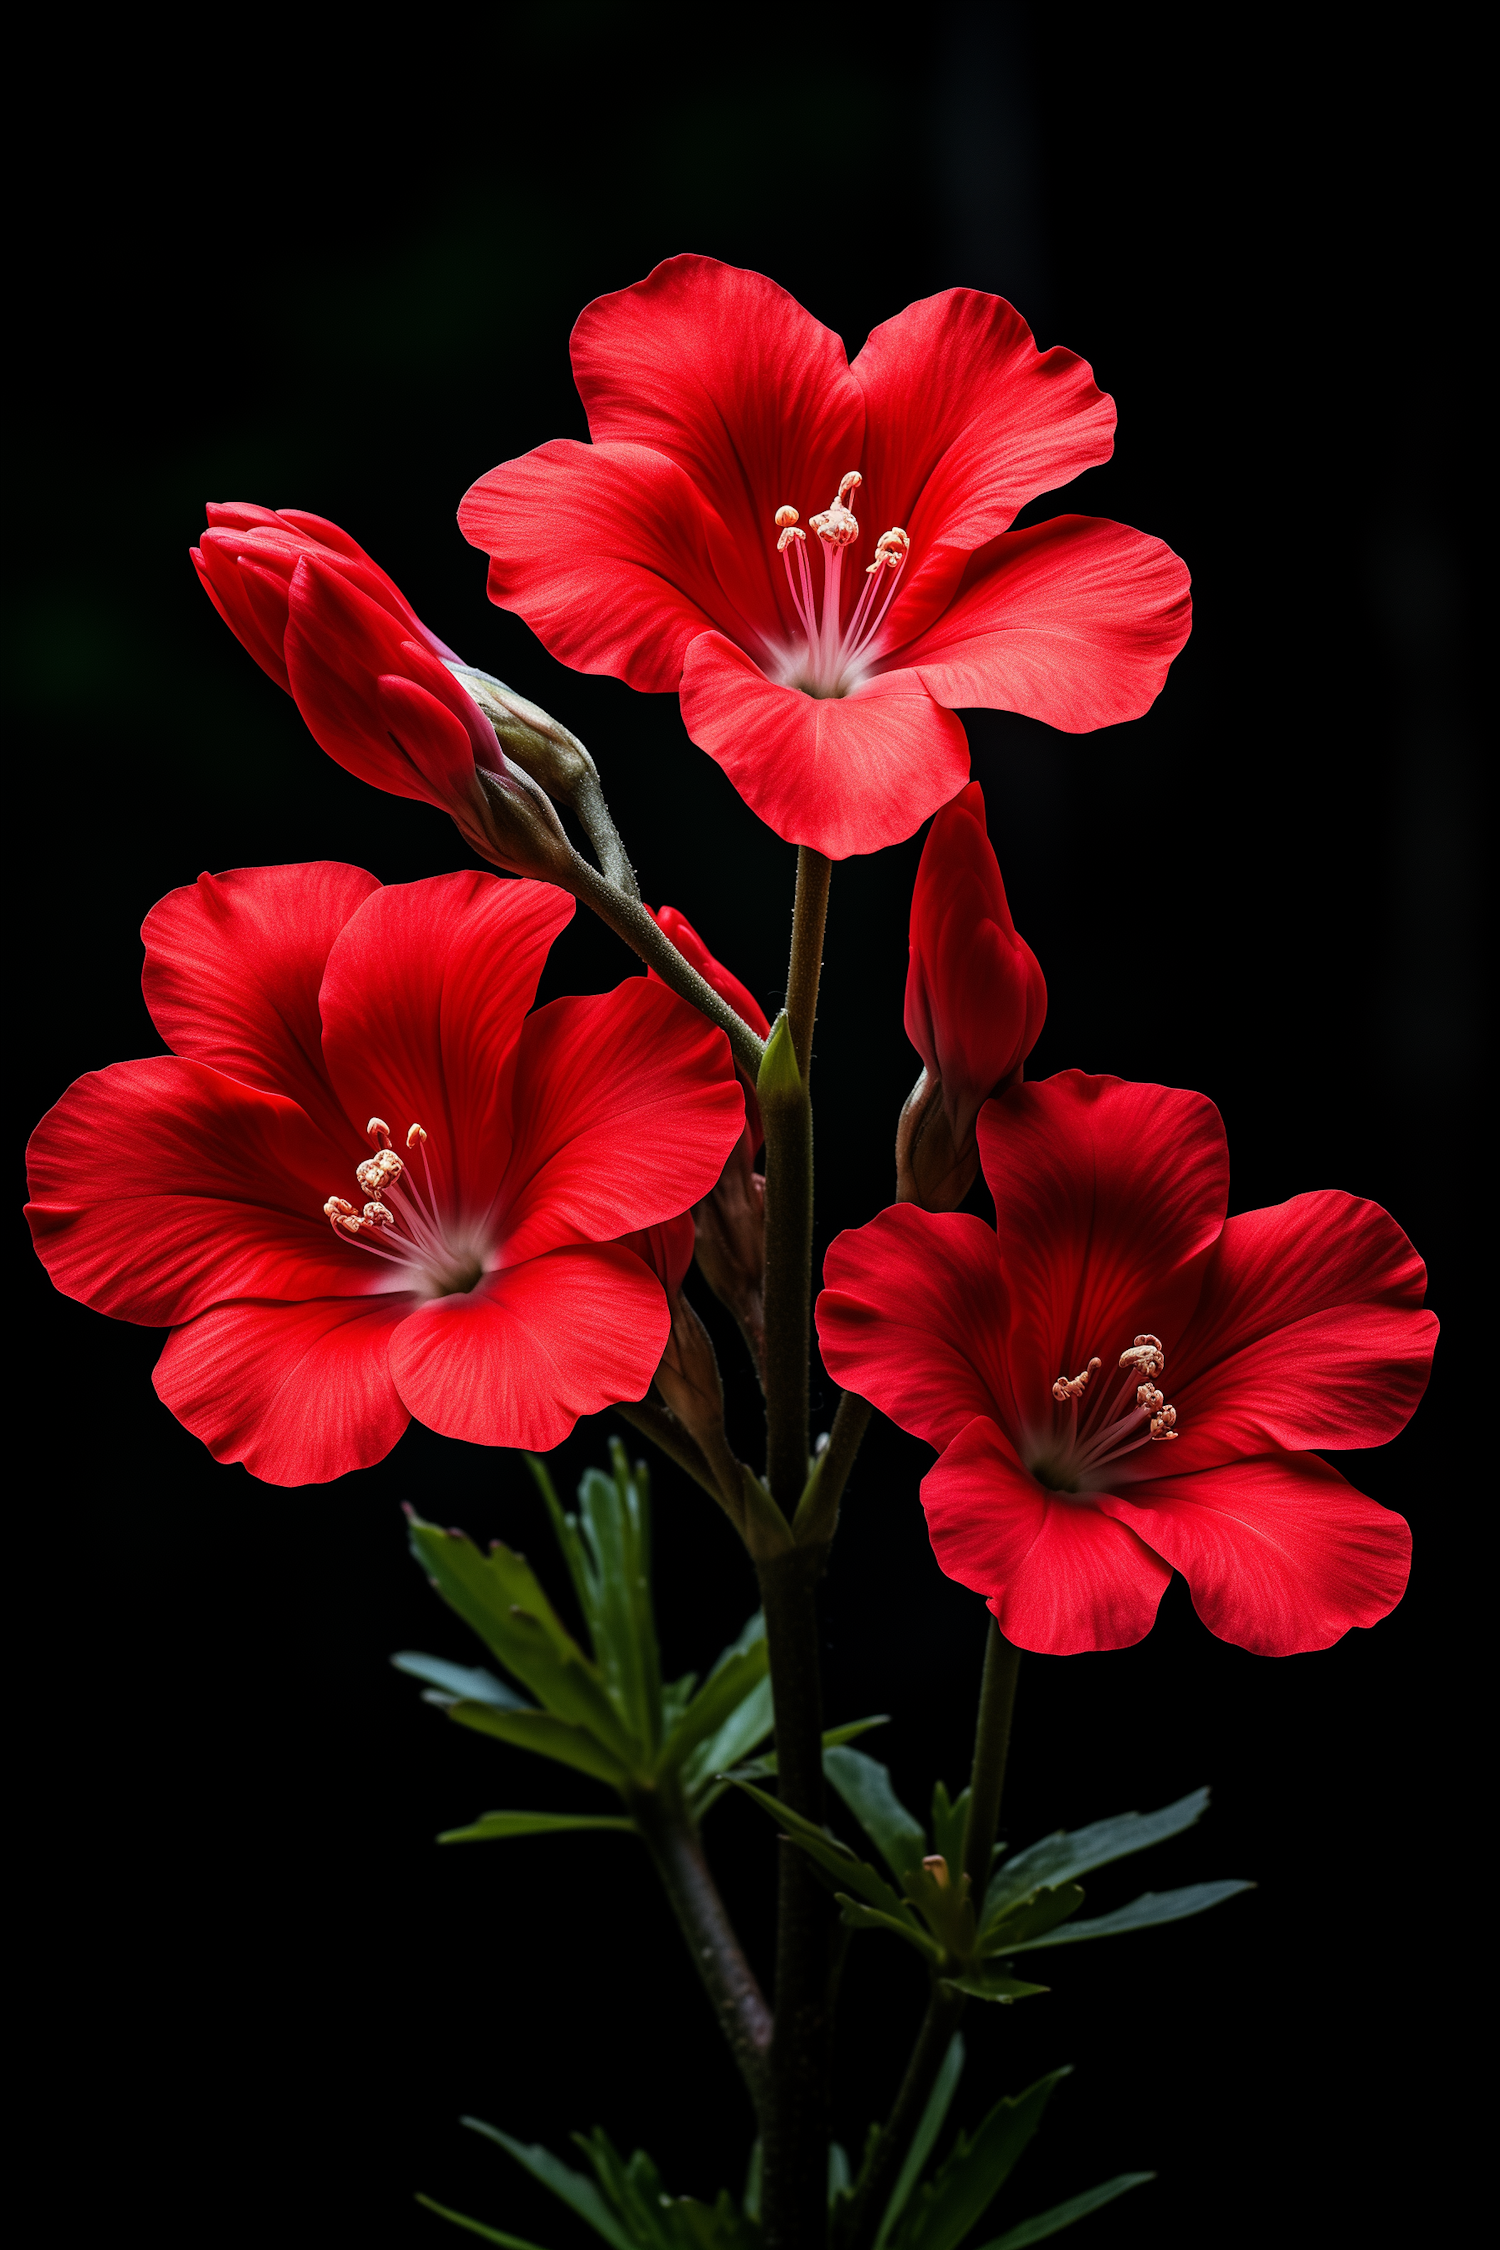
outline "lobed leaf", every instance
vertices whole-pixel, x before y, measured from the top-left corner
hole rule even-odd
[[[969,1996],[991,2002],[1009,2004],[1020,1998],[1047,1992],[1051,1988],[1025,1982],[1006,1975],[981,1970],[974,1973],[945,1977],[943,1981]]]
[[[543,1711],[527,1708],[517,1710],[499,1709],[479,1702],[457,1701],[447,1707],[447,1716],[459,1724],[579,1770],[622,1791],[630,1778],[627,1768],[589,1731]]]
[[[1192,1885],[1159,1894],[1149,1892],[1111,1914],[1087,1919],[1004,1947],[1010,1953],[1104,1937],[1189,1918],[1235,1894],[1256,1887],[1252,1882],[1229,1880]]]
[[[922,1954],[932,1968],[941,1963],[944,1953],[942,1945],[927,1932],[912,1914],[904,1916],[867,1905],[841,1892],[835,1892],[842,1919],[849,1928],[886,1929],[903,1938]]]
[[[507,1811],[487,1813],[468,1826],[440,1833],[436,1841],[444,1844],[466,1841],[502,1840],[518,1836],[576,1830],[607,1830],[635,1832],[635,1821],[623,1816],[556,1814],[540,1812]]]
[[[1003,1910],[998,1917],[982,1926],[978,1938],[978,1951],[984,1955],[1004,1954],[1017,1950],[1027,1943],[1035,1941],[1077,1912],[1084,1900],[1084,1891],[1078,1884],[1064,1883],[1053,1889],[1044,1890],[1030,1899]]]
[[[655,1769],[660,1773],[677,1771],[691,1754],[726,1730],[742,1704],[768,1681],[768,1647],[762,1636],[718,1665],[677,1722],[661,1750]]]
[[[1015,2097],[1002,2097],[970,2137],[961,2135],[933,2178],[918,2191],[891,2236],[891,2250],[954,2250],[988,2207],[1035,2132],[1053,2088],[1069,2073],[1066,2067],[1049,2074]]]
[[[635,2250],[635,2246],[614,2211],[609,2208],[596,2183],[567,2165],[538,2144],[524,2145],[494,2126],[467,2115],[460,2120],[465,2127],[495,2142],[606,2240],[613,2250]]]
[[[885,2210],[872,2250],[886,2250],[887,2239],[910,2198],[946,2118],[964,2066],[966,2052],[961,2033],[954,2032]]]
[[[926,1832],[895,1795],[887,1768],[866,1754],[846,1746],[835,1746],[824,1752],[824,1770],[830,1782],[898,1878],[919,1867],[927,1850]]]
[[[390,1658],[391,1665],[402,1672],[425,1682],[449,1699],[485,1702],[498,1708],[527,1709],[533,1707],[483,1667],[465,1667],[421,1652],[399,1651]]]
[[[1013,2228],[1001,2237],[984,2246],[982,2250],[1025,2250],[1106,2204],[1135,2186],[1149,2182],[1157,2176],[1154,2172],[1123,2173]]]
[[[1194,1825],[1207,1807],[1210,1792],[1204,1786],[1149,1816],[1132,1812],[1094,1823],[1076,1832],[1057,1831],[1007,1861],[992,1877],[986,1894],[981,1921],[987,1924],[997,1912],[1043,1888],[1049,1888],[1162,1841]]]
[[[889,1723],[889,1715],[881,1714],[826,1730],[821,1738],[824,1751],[851,1741],[868,1730]],[[737,1766],[732,1773],[727,1771],[720,1777],[726,1784],[733,1780],[757,1780],[778,1775],[778,1761],[774,1750],[749,1764]]]

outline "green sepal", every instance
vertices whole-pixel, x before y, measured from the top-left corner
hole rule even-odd
[[[461,1725],[574,1768],[623,1792],[630,1778],[628,1770],[590,1731],[540,1710],[501,1710],[479,1702],[460,1701],[447,1705],[447,1716]]]
[[[1069,2073],[1066,2067],[1048,2074],[1016,2097],[1002,2097],[970,2137],[962,2134],[932,2179],[917,2192],[891,2236],[891,2250],[954,2250],[985,2212],[1036,2130],[1051,2091]]]
[[[903,1938],[919,1952],[932,1968],[937,1968],[944,1958],[944,1948],[910,1915],[904,1916],[865,1904],[837,1891],[835,1896],[841,1910],[841,1918],[847,1927],[859,1929],[885,1929]]]
[[[980,1930],[976,1948],[981,1955],[998,1955],[1018,1950],[1030,1942],[1039,1942],[1045,1934],[1077,1912],[1085,1897],[1083,1889],[1075,1883],[1064,1883],[1008,1908]]]
[[[423,1681],[439,1694],[434,1698],[442,1706],[453,1700],[481,1701],[503,1709],[528,1709],[533,1707],[485,1668],[459,1665],[421,1652],[400,1650],[389,1659],[393,1667],[407,1675]]]
[[[806,1100],[806,1093],[797,1063],[794,1043],[787,1013],[784,1008],[777,1017],[766,1042],[757,1078],[756,1093],[762,1109],[771,1104]]]
[[[1158,1894],[1149,1892],[1111,1914],[1090,1918],[1004,1948],[1009,1953],[1115,1935],[1185,1919],[1204,1911],[1231,1896],[1256,1887],[1252,1882],[1228,1880],[1193,1885]]]
[[[1010,1859],[992,1876],[985,1898],[980,1926],[987,1926],[998,1912],[1044,1888],[1050,1888],[1183,1832],[1201,1817],[1210,1799],[1206,1786],[1149,1815],[1130,1813],[1097,1822],[1076,1832],[1057,1831]]]
[[[1149,2171],[1122,2174],[1074,2197],[1011,2229],[1003,2236],[983,2246],[983,2250],[1025,2250],[1101,2207],[1132,2188],[1155,2179],[1157,2173]]]
[[[1052,1988],[1027,1982],[1005,1975],[977,1972],[946,1977],[942,1981],[968,1996],[987,2001],[1008,2004],[1018,1999],[1047,1992]]]
[[[442,1844],[470,1841],[504,1840],[519,1836],[581,1830],[608,1830],[635,1832],[635,1822],[626,1816],[556,1814],[540,1812],[506,1811],[485,1814],[468,1826],[439,1833],[437,1841]]]
[[[890,2196],[872,2250],[886,2250],[887,2239],[899,2219],[919,2179],[947,2115],[964,2066],[966,2052],[961,2033],[954,2033]]]
[[[469,2216],[442,2205],[426,2195],[419,2193],[413,2198],[418,2204],[460,2228],[470,2232],[491,2243],[503,2246],[503,2250],[540,2250],[538,2246],[518,2237],[491,2227]]]
[[[613,2250],[636,2250],[635,2244],[594,2183],[538,2144],[523,2144],[494,2126],[465,2115],[460,2122],[467,2128],[495,2142],[607,2241]]]
[[[825,1749],[823,1763],[827,1778],[898,1879],[921,1867],[928,1841],[921,1824],[895,1796],[888,1768],[864,1753],[843,1745]]]

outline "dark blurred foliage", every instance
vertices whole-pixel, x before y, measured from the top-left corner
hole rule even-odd
[[[1213,1783],[1210,1820],[1139,1871],[1150,1884],[1249,1874],[1263,1887],[1198,1923],[1053,1961],[1054,1997],[971,2021],[964,2113],[1064,2059],[1078,2066],[1011,2190],[1011,2219],[1124,2167],[1156,2166],[1160,2181],[1090,2224],[1100,2244],[1445,2240],[1466,2128],[1430,2097],[1448,2054],[1438,2000],[1470,1978],[1447,1904],[1474,1815],[1464,1756],[1483,1459],[1461,1451],[1466,1268],[1493,1228],[1477,1131],[1477,720],[1466,675],[1477,285],[1461,233],[1469,198],[1452,26],[1357,50],[1315,20],[925,8],[897,27],[820,10],[691,13],[558,4],[546,9],[32,29],[36,55],[13,98],[12,357],[28,378],[7,478],[17,1125],[28,1126],[80,1070],[158,1047],[138,995],[135,927],[156,897],[208,867],[339,856],[401,881],[463,863],[440,815],[366,790],[329,763],[210,610],[185,559],[209,496],[315,507],[364,540],[443,636],[565,717],[593,747],[649,897],[676,903],[770,1005],[783,973],[794,865],[684,736],[675,701],[564,673],[486,594],[452,511],[477,473],[555,434],[584,434],[565,347],[578,308],[687,246],[770,271],[855,347],[908,300],[961,281],[1011,294],[1040,333],[1084,352],[1120,405],[1119,453],[1061,502],[1163,534],[1195,572],[1197,627],[1155,710],[1135,727],[1081,740],[985,712],[969,728],[1017,921],[1046,967],[1052,1009],[1033,1073],[1074,1064],[1206,1088],[1227,1117],[1238,1208],[1337,1183],[1387,1203],[1427,1255],[1446,1340],[1417,1427],[1351,1473],[1415,1521],[1418,1564],[1401,1611],[1325,1654],[1269,1664],[1212,1640],[1176,1584],[1151,1639],[1127,1654],[1024,1664],[1006,1832],[1016,1839]],[[279,1493],[212,1463],[151,1393],[157,1340],[57,1298],[22,1247],[11,1564],[12,1729],[27,1895],[11,1945],[37,1996],[22,2043],[33,2123],[10,2180],[48,2214],[26,2240],[356,2244],[449,2240],[409,2199],[418,2186],[560,2250],[582,2250],[575,2222],[454,2122],[467,2109],[549,2142],[598,2121],[697,2194],[742,2175],[746,2106],[642,1862],[620,1838],[436,1851],[433,1832],[494,1805],[580,1803],[588,1792],[446,1725],[384,1661],[400,1645],[470,1653],[405,1554],[399,1502],[553,1559],[521,1462],[411,1432],[383,1467],[330,1488]],[[932,1564],[915,1495],[926,1451],[877,1424],[851,1489],[825,1607],[831,1716],[892,1711],[883,1752],[912,1801],[965,1770],[984,1613]],[[913,844],[836,870],[816,1067],[822,1237],[886,1201],[895,1114],[916,1067],[899,1022]],[[748,1570],[706,1501],[661,1471],[658,1575],[669,1663],[702,1668],[754,1604]],[[907,1961],[862,1938],[847,1981],[840,2130],[852,2147],[889,2094],[919,1998]],[[763,1962],[769,1831],[730,1805],[712,1815],[711,1848]],[[545,989],[597,988],[633,966],[595,926],[572,927]],[[604,1426],[563,1448],[564,1476],[603,1454]],[[1130,1871],[1097,1882],[1091,1908],[1134,1895]]]

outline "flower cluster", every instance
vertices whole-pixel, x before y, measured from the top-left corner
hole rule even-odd
[[[929,830],[912,896],[905,1027],[922,1069],[899,1123],[894,1202],[828,1251],[816,1322],[828,1371],[938,1452],[922,1494],[940,1567],[982,1595],[1011,1643],[1054,1653],[1121,1647],[1146,1634],[1174,1569],[1214,1633],[1267,1654],[1320,1647],[1391,1609],[1407,1579],[1408,1529],[1320,1457],[1393,1437],[1420,1400],[1437,1332],[1414,1249],[1379,1207],[1331,1190],[1231,1217],[1221,1120],[1201,1094],[1072,1072],[1026,1082],[1048,1003],[1040,965],[1015,928],[956,708],[989,704],[1079,732],[1140,717],[1190,629],[1187,572],[1157,539],[1076,514],[1016,528],[1022,509],[1110,455],[1115,409],[1072,352],[1045,351],[1002,299],[950,289],[877,328],[851,363],[841,342],[767,279],[685,256],[584,312],[571,346],[590,442],[554,441],[479,478],[459,509],[465,535],[489,555],[489,590],[569,666],[679,695],[684,726],[767,824],[818,865]],[[735,1316],[768,1389],[765,1135],[751,1066],[774,1027],[680,912],[642,908],[583,746],[538,707],[467,665],[423,624],[389,576],[339,527],[302,511],[213,506],[193,563],[218,611],[337,762],[380,789],[442,807],[474,851],[522,880],[469,871],[393,888],[343,864],[239,870],[170,894],[145,921],[145,998],[168,1053],[81,1078],[38,1126],[29,1151],[34,1239],[58,1288],[111,1315],[171,1330],[155,1376],[163,1401],[220,1458],[277,1485],[330,1479],[381,1459],[410,1419],[485,1445],[552,1447],[587,1413],[640,1401],[700,1480],[738,1494],[714,1352],[683,1288],[692,1262]],[[532,1006],[547,951],[572,913],[571,889],[638,946],[651,971],[601,993]],[[601,854],[583,882],[558,807],[573,809]],[[994,1222],[964,1208],[982,1171]],[[783,1042],[794,1108],[806,1090]]]

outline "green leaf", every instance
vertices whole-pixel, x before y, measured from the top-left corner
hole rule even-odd
[[[917,1931],[915,1919],[895,1892],[874,1869],[857,1858],[850,1848],[821,1828],[754,1785],[736,1778],[735,1785],[775,1819],[785,1834],[819,1866],[868,1903],[892,1917],[896,1926],[904,1931]]]
[[[729,1786],[722,1776],[731,1767],[755,1776],[767,1767],[775,1772],[775,1755],[743,1768],[740,1762],[771,1733],[774,1722],[773,1699],[768,1676],[753,1689],[717,1734],[690,1754],[682,1767],[682,1783],[695,1815],[699,1820]]]
[[[964,2067],[966,2050],[960,2033],[954,2033],[888,2202],[875,2241],[874,2250],[886,2250],[886,2241],[910,2198],[945,2120]]]
[[[824,1767],[827,1778],[898,1878],[920,1866],[928,1845],[924,1828],[895,1796],[888,1769],[869,1756],[846,1746],[836,1746],[824,1752]]]
[[[841,1892],[835,1892],[842,1919],[849,1928],[885,1929],[903,1938],[915,1948],[933,1968],[942,1962],[944,1948],[911,1916],[904,1916],[866,1905]]]
[[[963,1846],[971,1791],[966,1787],[950,1805],[946,1784],[940,1781],[934,1787],[931,1812],[934,1852],[943,1855],[956,1878],[962,1867]]]
[[[1057,1831],[1008,1861],[990,1880],[980,1921],[987,1924],[997,1912],[1043,1888],[1049,1888],[1169,1838],[1194,1824],[1206,1809],[1210,1793],[1205,1786],[1150,1815],[1130,1813],[1101,1821],[1073,1833]]]
[[[469,1826],[440,1833],[436,1841],[445,1844],[467,1841],[490,1841],[535,1834],[596,1829],[634,1832],[635,1824],[630,1818],[621,1816],[555,1814],[540,1812],[507,1811],[486,1813]]]
[[[889,1715],[876,1715],[854,1722],[849,1722],[824,1732],[822,1738],[824,1751],[851,1741],[870,1729],[889,1723]],[[774,1749],[770,1753],[750,1763],[736,1766],[733,1773],[726,1771],[722,1778],[726,1783],[731,1780],[757,1780],[778,1775],[778,1762]]]
[[[424,2194],[418,2193],[414,2198],[417,2203],[459,2227],[495,2244],[503,2246],[503,2250],[539,2250],[537,2246],[523,2239],[490,2227],[470,2217],[438,2203]]]
[[[827,2201],[830,2211],[837,2197],[849,2195],[851,2187],[851,2174],[847,2153],[841,2144],[830,2140],[828,2151]]]
[[[1051,2091],[1069,2071],[1055,2070],[1016,2097],[1003,2097],[983,2120],[971,2138],[961,2135],[931,2181],[919,2190],[892,2236],[893,2250],[953,2250],[988,2207],[1037,2128]]]
[[[973,1974],[947,1977],[943,1981],[970,1996],[986,2001],[1008,2004],[1018,1999],[1047,1992],[1051,1988],[1025,1982],[1003,1974],[981,1971]]]
[[[1033,1898],[1006,1909],[994,1920],[981,1928],[978,1939],[978,1952],[988,1955],[1009,1953],[1032,1941],[1039,1941],[1043,1935],[1077,1912],[1085,1895],[1080,1885],[1068,1883],[1039,1893]]]
[[[460,1701],[447,1706],[447,1716],[461,1725],[562,1763],[622,1790],[630,1778],[625,1767],[588,1731],[537,1709],[501,1710],[479,1702]]]
[[[525,2145],[485,2122],[465,2115],[460,2123],[499,2145],[607,2241],[614,2250],[635,2250],[635,2245],[593,2181],[568,2166],[538,2144]]]
[[[690,1755],[726,1728],[744,1702],[768,1679],[768,1647],[762,1636],[718,1665],[680,1718],[661,1750],[655,1769],[661,1774],[678,1770]]]
[[[1123,2174],[1053,2207],[1048,2211],[1018,2225],[996,2240],[984,2246],[982,2250],[1029,2250],[1029,2246],[1045,2239],[1138,2185],[1147,2183],[1157,2176],[1153,2171]]]
[[[1112,1914],[1090,1918],[1005,1948],[1012,1953],[1123,1933],[1191,1917],[1240,1892],[1256,1887],[1250,1882],[1231,1880],[1193,1885],[1159,1894],[1148,1892]]]
[[[593,1627],[595,1654],[605,1673],[606,1685],[630,1733],[651,1753],[661,1742],[661,1691],[660,1662],[650,1582],[650,1502],[648,1473],[643,1462],[632,1471],[624,1448],[617,1439],[611,1442],[612,1477],[590,1469],[578,1487],[581,1525],[595,1571],[597,1624]]]
[[[556,1717],[591,1730],[626,1768],[635,1765],[642,1748],[622,1724],[598,1672],[557,1618],[528,1563],[497,1541],[484,1556],[465,1535],[426,1524],[413,1513],[409,1517],[411,1544],[444,1598],[485,1641],[508,1670],[518,1677]]]
[[[401,1651],[391,1657],[390,1662],[399,1671],[427,1683],[448,1698],[485,1702],[498,1708],[527,1709],[532,1707],[485,1668],[463,1666],[419,1652]]]

